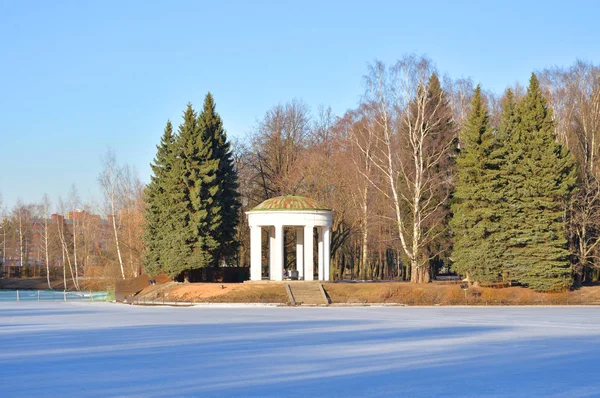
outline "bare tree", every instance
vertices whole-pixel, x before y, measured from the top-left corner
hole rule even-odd
[[[67,282],[66,271],[68,254],[65,254],[64,231],[64,217],[59,215],[56,223],[57,235],[59,239],[62,258],[63,280],[63,290],[66,291],[67,287]]]
[[[377,141],[376,150],[368,155],[373,165],[380,171],[387,181],[386,188],[372,181],[372,185],[389,199],[394,210],[396,227],[401,246],[410,263],[411,277],[412,282],[426,282],[429,278],[429,259],[425,255],[424,249],[439,232],[440,217],[438,213],[443,210],[449,196],[451,181],[444,166],[449,160],[456,138],[456,130],[444,92],[439,87],[432,89],[433,80],[437,80],[435,69],[429,60],[408,55],[388,70],[380,61],[371,66],[367,79],[367,91],[365,102],[374,104],[377,108],[376,125],[370,132],[370,139]],[[366,154],[369,150],[363,145],[360,149]]]
[[[114,152],[109,149],[103,159],[103,170],[99,177],[99,182],[103,190],[108,218],[112,226],[116,250],[122,279],[126,279],[121,251],[119,237],[120,223],[116,219],[121,216],[119,199],[122,191],[122,186],[123,170],[118,164]]]
[[[354,188],[349,193],[354,205],[358,210],[358,223],[361,237],[359,271],[361,278],[370,278],[367,273],[369,258],[369,235],[371,214],[370,203],[372,185],[382,183],[374,177],[372,157],[375,147],[379,142],[372,137],[378,127],[375,120],[377,110],[373,103],[361,105],[358,110],[348,115],[352,120],[348,128],[348,137],[351,144],[348,150],[348,156],[352,161],[352,168],[354,172]]]
[[[339,250],[349,237],[352,230],[349,221],[351,204],[347,199],[346,192],[353,181],[349,181],[348,166],[349,160],[344,156],[345,146],[345,132],[343,127],[334,116],[330,108],[321,106],[316,117],[312,120],[302,156],[297,160],[296,165],[288,175],[288,179],[294,188],[296,193],[313,197],[323,204],[336,210],[334,215],[331,233],[331,272],[332,276],[338,272],[341,277],[344,271],[338,255]]]
[[[567,146],[577,159],[579,163],[580,184],[571,204],[571,239],[574,250],[577,254],[578,262],[573,266],[579,283],[582,280],[586,269],[600,269],[598,254],[600,242],[600,81],[600,67],[580,61],[568,69],[558,68],[547,69],[541,73],[541,81],[554,111],[558,140]]]
[[[255,172],[255,184],[259,187],[262,200],[271,197],[295,192],[298,188],[288,177],[295,171],[295,164],[302,155],[306,146],[310,130],[310,117],[307,105],[297,99],[283,105],[278,105],[268,111],[259,123],[256,131],[251,138],[254,157],[250,160]]]
[[[244,266],[249,262],[250,252],[250,240],[249,227],[245,213],[258,203],[262,196],[254,193],[256,188],[255,181],[256,175],[255,170],[251,161],[255,156],[247,144],[239,140],[234,139],[232,142],[235,168],[238,176],[240,198],[241,206],[239,210],[239,224],[237,229],[236,238],[240,244],[237,262],[240,266]]]
[[[39,206],[39,216],[41,227],[41,232],[39,242],[41,246],[43,252],[44,260],[46,268],[46,276],[47,282],[49,289],[52,289],[50,278],[50,238],[49,227],[50,209],[51,203],[48,195],[44,194],[41,202]]]
[[[578,61],[575,65],[566,70],[557,68],[546,70],[541,74],[544,87],[552,105],[556,122],[557,136],[562,143],[566,144],[571,151],[575,153],[583,169],[597,178],[600,177],[599,161],[600,153],[600,67]]]
[[[118,201],[121,209],[120,223],[122,224],[123,240],[126,251],[127,259],[131,274],[135,277],[141,273],[141,258],[143,249],[142,242],[142,229],[144,208],[143,193],[143,184],[139,179],[135,170],[126,165],[122,168],[121,179],[121,188]]]
[[[66,223],[64,217],[61,217],[61,219],[57,221],[57,232],[59,239],[61,247],[63,259],[63,270],[64,288],[66,291],[66,267],[68,263],[71,278],[74,286],[76,290],[80,290],[78,280],[76,277],[76,273],[73,268],[73,264],[69,250],[68,232],[66,229]],[[59,197],[59,208],[61,214],[65,214],[65,209],[68,208],[62,198]],[[71,237],[74,239],[74,236]]]
[[[6,235],[8,227],[8,225],[3,205],[2,196],[0,192],[0,221],[2,225],[0,225],[0,229],[2,229],[2,265],[6,270]]]
[[[594,181],[582,181],[582,189],[576,191],[571,206],[570,228],[573,235],[572,243],[578,256],[578,261],[574,266],[574,271],[580,284],[586,269],[599,269],[598,261],[600,260],[599,252],[600,246],[600,183],[596,180],[594,176],[588,174],[583,178],[590,179],[594,179]]]
[[[94,202],[83,204],[83,214],[79,221],[78,228],[80,239],[80,256],[83,274],[87,276],[92,276],[92,265],[96,265],[101,257],[102,242],[106,240],[103,233],[101,217],[93,212],[101,207]]]
[[[16,227],[15,231],[17,235],[19,263],[20,266],[29,265],[29,255],[28,244],[30,243],[33,221],[34,210],[32,205],[23,203],[19,198],[13,210],[13,225]]]
[[[446,89],[449,95],[449,103],[453,113],[455,122],[457,126],[457,131],[460,131],[467,119],[470,109],[470,104],[474,90],[474,85],[472,79],[468,78],[464,78],[453,80],[447,76],[445,76],[444,81]],[[460,135],[459,138],[458,136],[460,145]]]
[[[24,223],[25,213],[25,209],[23,203],[19,200],[17,203],[15,211],[16,213],[16,221],[18,237],[19,245],[19,265],[23,267],[24,253],[24,243],[25,229],[27,224],[26,220]]]
[[[73,259],[75,274],[76,285],[78,286],[79,282],[79,274],[78,251],[79,229],[79,207],[80,201],[76,186],[74,183],[71,187],[69,194],[69,203],[71,211],[72,232],[73,238],[72,242],[73,246]]]

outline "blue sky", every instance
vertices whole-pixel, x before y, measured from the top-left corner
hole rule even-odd
[[[238,1],[0,1],[0,190],[5,206],[11,208],[19,197],[26,202],[38,201],[45,192],[55,201],[75,183],[83,199],[99,195],[97,176],[102,168],[100,159],[109,147],[115,150],[119,161],[136,167],[143,182],[149,180],[151,162],[167,119],[177,124],[188,101],[200,109],[205,93],[212,91],[229,136],[242,139],[271,106],[299,97],[315,109],[321,104],[331,106],[337,115],[356,105],[363,91],[362,80],[368,63],[378,58],[389,64],[412,51],[432,58],[440,71],[454,78],[469,77],[489,90],[500,92],[517,81],[525,84],[532,71],[555,65],[570,65],[578,58],[600,64],[599,3],[592,1],[405,2],[395,1]]]

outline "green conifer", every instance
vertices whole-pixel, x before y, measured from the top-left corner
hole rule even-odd
[[[241,205],[239,199],[237,173],[234,166],[232,151],[225,132],[222,121],[215,109],[215,101],[209,92],[205,98],[203,110],[198,119],[198,124],[206,142],[210,145],[213,159],[219,162],[215,181],[216,191],[212,198],[212,205],[209,212],[208,225],[208,232],[212,237],[211,243],[217,243],[210,248],[214,265],[235,253],[237,249],[237,243],[235,239],[236,229],[239,219],[239,209]]]
[[[189,103],[175,137],[172,133],[172,124],[168,123],[152,169],[154,174],[146,190],[147,205],[144,236],[147,248],[145,255],[145,268],[147,273],[153,275],[162,270],[171,277],[175,277],[187,271],[218,264],[219,260],[231,254],[236,249],[235,230],[238,221],[239,199],[237,177],[230,148],[221,119],[215,110],[214,99],[208,93],[202,111],[198,116]]]
[[[499,256],[502,262],[502,273],[506,281],[516,280],[513,263],[513,252],[509,249],[509,242],[513,242],[520,227],[519,215],[521,211],[518,185],[518,171],[520,160],[523,156],[524,147],[520,143],[517,128],[519,122],[518,105],[511,89],[507,89],[502,104],[502,110],[497,138],[505,149],[506,158],[500,170],[503,181],[503,199],[499,206],[499,216],[501,224],[497,234],[497,241],[504,249]]]
[[[178,131],[174,147],[174,159],[172,171],[168,176],[166,183],[169,187],[168,210],[169,216],[164,226],[166,231],[163,241],[164,248],[163,265],[165,271],[169,276],[174,277],[187,270],[195,268],[194,247],[197,240],[197,235],[193,221],[194,209],[193,202],[195,198],[191,193],[194,185],[199,178],[197,154],[198,132],[195,112],[190,104],[188,104]]]
[[[427,126],[424,126],[428,132],[428,138],[423,142],[429,157],[429,161],[436,161],[436,167],[432,167],[425,175],[425,188],[427,192],[422,198],[423,205],[421,210],[432,215],[424,218],[421,225],[426,236],[423,257],[429,258],[429,266],[425,270],[424,280],[428,280],[431,274],[438,273],[440,265],[450,263],[452,240],[448,225],[451,218],[450,203],[449,198],[454,187],[453,176],[456,166],[456,158],[458,151],[458,133],[452,109],[446,93],[442,88],[437,74],[433,73],[430,77],[426,86],[427,96],[424,113]],[[412,115],[418,115],[419,111],[415,111]],[[438,153],[440,158],[436,159]]]
[[[205,108],[195,121],[195,135],[193,149],[186,154],[190,168],[190,178],[188,182],[190,199],[192,207],[190,220],[193,237],[193,255],[191,260],[192,270],[215,264],[214,253],[219,245],[214,233],[215,225],[219,220],[217,195],[219,188],[217,179],[218,175],[219,160],[214,157],[212,142],[206,131],[206,125],[202,122],[205,113]]]
[[[503,116],[503,131],[506,135],[509,145],[509,156],[504,173],[507,182],[505,209],[503,220],[507,248],[505,256],[505,266],[511,277],[538,291],[549,291],[565,289],[570,286],[572,282],[567,244],[567,231],[566,214],[567,200],[576,183],[576,175],[575,164],[568,150],[557,142],[554,135],[554,125],[551,112],[544,97],[541,92],[537,78],[533,73],[526,95],[516,108],[516,112],[511,111],[511,103]]]
[[[488,282],[497,280],[502,271],[501,257],[503,249],[497,235],[501,227],[499,209],[502,198],[503,187],[500,170],[505,154],[490,125],[490,118],[479,85],[475,90],[468,119],[461,135],[463,141],[460,153],[457,159],[457,179],[452,206],[453,218],[450,225],[454,236],[454,246],[452,255],[453,267],[457,272],[474,280]]]
[[[175,139],[171,122],[168,121],[163,134],[160,145],[157,146],[157,154],[151,167],[153,174],[149,183],[146,187],[144,199],[146,204],[144,219],[144,229],[143,240],[146,249],[144,255],[143,262],[145,273],[151,276],[157,275],[162,269],[163,256],[161,252],[162,246],[162,241],[165,231],[163,227],[168,218],[168,197],[167,199],[168,188],[165,184],[167,177],[171,172],[173,161],[173,151]]]

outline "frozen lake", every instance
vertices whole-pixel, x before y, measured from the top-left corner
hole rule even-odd
[[[600,361],[600,307],[444,307],[276,308],[138,307],[106,303],[76,302],[0,302],[0,390],[2,396],[141,396],[257,396],[338,397],[357,396],[529,396],[582,397],[600,395],[598,368]]]

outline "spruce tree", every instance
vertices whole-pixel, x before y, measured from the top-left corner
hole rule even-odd
[[[565,289],[570,286],[572,282],[567,244],[567,232],[566,213],[567,201],[576,181],[575,164],[568,150],[555,140],[552,114],[540,89],[538,80],[533,73],[526,95],[513,112],[509,107],[503,116],[503,130],[507,137],[509,145],[509,155],[506,167],[503,171],[507,182],[506,192],[505,213],[503,219],[507,249],[505,255],[506,267],[510,272],[511,277],[538,291],[549,291]]]
[[[490,118],[479,85],[475,90],[471,105],[471,110],[466,124],[462,132],[463,144],[457,160],[457,178],[452,207],[453,217],[450,224],[454,237],[454,246],[452,255],[453,269],[473,280],[488,282],[497,280],[502,271],[502,264],[501,260],[503,247],[498,235],[501,227],[499,206],[502,200],[503,185],[500,173],[500,169],[504,160],[505,153],[490,125]]]
[[[162,270],[172,278],[191,270],[217,265],[220,259],[231,254],[236,249],[235,230],[238,220],[239,201],[237,175],[234,168],[233,159],[222,121],[216,112],[213,97],[208,93],[202,111],[198,116],[189,103],[175,137],[172,133],[172,124],[168,123],[152,169],[153,173],[152,179],[146,190],[147,207],[144,236],[147,248],[144,259],[146,272],[153,275]]]
[[[430,77],[427,84],[427,97],[425,115],[428,133],[428,137],[423,143],[426,148],[426,153],[429,158],[425,163],[436,162],[436,167],[432,167],[424,176],[426,193],[422,197],[423,205],[421,209],[424,213],[421,225],[424,231],[424,257],[429,259],[429,267],[426,267],[424,280],[429,280],[430,276],[438,272],[440,266],[449,261],[451,246],[451,238],[448,226],[451,215],[449,198],[454,187],[452,177],[455,171],[458,141],[458,132],[451,106],[446,93],[442,88],[437,74],[433,73]],[[415,111],[413,115],[418,115],[419,111]]]
[[[144,227],[143,240],[146,249],[144,253],[143,262],[145,273],[151,276],[156,275],[162,271],[163,255],[160,250],[163,248],[162,241],[165,235],[164,227],[169,215],[168,196],[169,187],[166,185],[166,181],[171,171],[173,164],[173,152],[175,139],[171,122],[168,121],[163,134],[160,145],[157,146],[157,154],[151,167],[153,174],[149,183],[144,190],[145,194],[144,198],[146,205],[144,217]]]
[[[510,88],[505,91],[505,96],[502,102],[502,109],[498,134],[499,140],[508,146],[510,142],[514,137],[514,133],[519,120],[519,116],[517,110],[517,103],[513,92]]]
[[[193,236],[191,240],[193,252],[189,269],[195,269],[215,265],[214,253],[220,243],[215,238],[215,224],[219,222],[218,203],[217,196],[219,188],[218,183],[218,174],[219,160],[215,159],[210,138],[202,121],[205,113],[205,108],[195,121],[195,135],[192,144],[186,154],[188,160],[189,172],[188,184],[191,209],[191,216],[190,223]]]
[[[168,198],[168,219],[163,226],[166,232],[162,242],[164,246],[163,255],[163,268],[169,276],[174,277],[189,269],[197,268],[193,257],[195,244],[197,240],[197,233],[195,229],[193,220],[194,212],[192,189],[199,177],[197,170],[198,166],[197,153],[198,131],[195,112],[190,104],[188,104],[178,131],[174,146],[174,158],[172,170],[167,177],[166,185],[170,188]]]
[[[241,205],[239,199],[237,175],[234,165],[232,151],[225,132],[222,121],[215,109],[215,101],[209,92],[205,98],[203,109],[198,118],[198,124],[206,142],[210,146],[212,153],[212,158],[218,162],[218,167],[214,184],[216,191],[211,199],[213,204],[210,208],[208,220],[208,228],[206,232],[212,236],[211,243],[217,243],[211,248],[206,248],[211,251],[213,264],[218,266],[218,262],[234,254],[238,246],[235,239],[236,229],[239,219],[239,209]]]
[[[503,200],[499,205],[499,214],[501,224],[497,234],[497,241],[502,243],[503,250],[500,256],[502,263],[502,272],[505,280],[510,281],[516,280],[516,275],[514,270],[513,251],[509,250],[510,242],[514,242],[520,227],[520,216],[521,208],[519,202],[520,193],[517,188],[518,170],[524,148],[521,144],[516,130],[519,122],[518,105],[511,89],[507,89],[502,104],[502,109],[498,134],[498,140],[506,150],[506,157],[500,171],[503,181]]]

